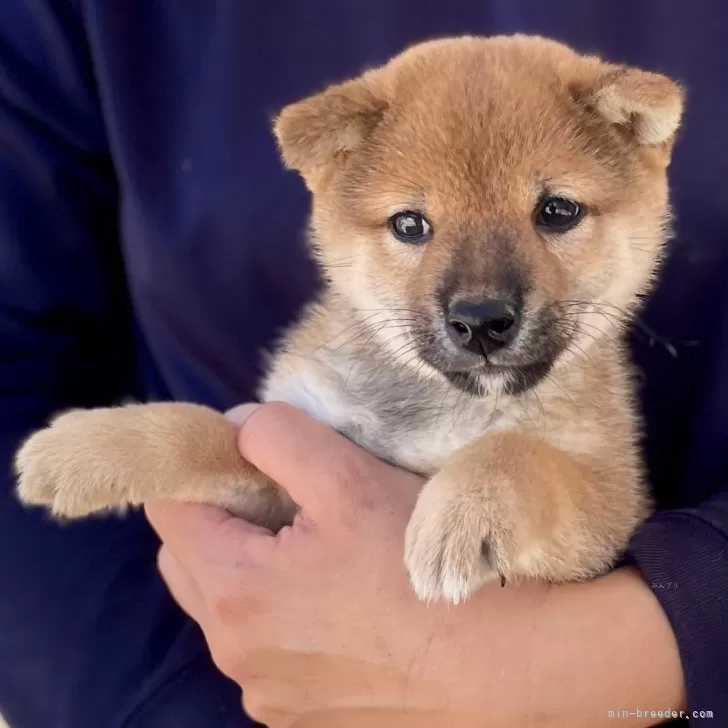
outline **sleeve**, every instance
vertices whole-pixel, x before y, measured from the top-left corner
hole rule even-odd
[[[660,602],[675,633],[681,657],[686,684],[691,726],[711,727],[728,725],[728,492],[724,491],[697,508],[658,512],[633,536],[627,559],[638,568]]]
[[[92,65],[80,15],[71,0],[2,0],[0,7],[0,711],[13,728],[239,728],[252,725],[242,714],[239,689],[216,671],[198,629],[173,603],[156,570],[157,541],[142,517],[96,519],[63,527],[20,507],[13,497],[12,454],[22,438],[60,408],[106,404],[134,391],[133,351],[118,234],[118,191],[93,80]]]

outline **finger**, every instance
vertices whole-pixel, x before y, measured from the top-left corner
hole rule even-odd
[[[171,551],[163,545],[159,552],[157,560],[159,571],[172,596],[179,606],[193,619],[199,623],[204,619],[204,600],[198,585],[194,580],[184,569]]]
[[[384,478],[391,468],[338,433],[290,405],[276,402],[258,406],[245,420],[239,433],[238,446],[242,456],[286,490],[308,516],[334,512],[344,492],[350,497],[373,481]]]
[[[242,426],[249,416],[257,409],[261,406],[259,403],[243,403],[225,412],[224,416],[238,426]]]
[[[236,518],[226,510],[209,505],[171,501],[153,501],[146,504],[145,509],[149,521],[163,542],[181,564],[196,578],[216,565],[227,566],[232,562],[238,564],[247,557],[254,559],[264,558],[276,541],[273,533],[261,527]]]

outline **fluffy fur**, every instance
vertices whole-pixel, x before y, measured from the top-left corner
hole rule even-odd
[[[295,404],[383,458],[428,477],[406,533],[406,565],[418,596],[459,602],[490,578],[534,577],[558,581],[588,578],[608,568],[649,510],[638,447],[639,429],[623,334],[635,306],[652,281],[666,236],[668,197],[666,172],[682,109],[682,91],[663,75],[612,65],[541,37],[510,37],[442,39],[414,46],[384,66],[283,109],[274,126],[284,163],[301,174],[312,194],[312,244],[329,282],[320,300],[310,305],[280,344],[261,389],[261,399]],[[274,529],[291,520],[296,506],[279,488],[238,458],[234,427],[218,412],[185,403],[164,403],[70,412],[29,438],[16,456],[21,501],[46,506],[58,517],[75,518],[160,497],[216,503]],[[453,300],[520,296],[523,317],[513,343],[485,359],[462,351],[447,332],[445,312]],[[534,211],[545,195],[575,200],[587,212],[573,229],[557,235],[534,225]],[[423,213],[433,226],[430,242],[414,246],[394,238],[388,220],[405,209]]]

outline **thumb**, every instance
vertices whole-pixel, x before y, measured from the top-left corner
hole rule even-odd
[[[324,513],[328,518],[360,494],[365,495],[377,481],[381,482],[392,468],[330,428],[290,405],[274,402],[242,410],[242,417],[234,416],[230,418],[239,421],[244,418],[238,437],[238,447],[243,457],[286,490],[304,513],[315,519]]]

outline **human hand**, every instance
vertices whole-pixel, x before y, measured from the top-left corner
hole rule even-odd
[[[342,437],[290,407],[276,404],[258,408],[241,428],[240,447],[243,456],[289,490],[302,507],[294,525],[275,536],[211,507],[163,502],[148,506],[148,515],[166,543],[160,554],[160,568],[177,600],[203,628],[219,668],[245,688],[245,707],[251,715],[271,726],[407,726],[441,725],[444,717],[462,726],[481,725],[486,691],[472,690],[459,679],[462,648],[469,637],[459,634],[463,611],[421,603],[411,590],[403,564],[404,531],[422,482],[418,477],[383,463]]]
[[[591,583],[553,587],[543,584],[487,586],[458,608],[417,601],[408,583],[402,557],[405,528],[422,482],[418,477],[385,464],[327,428],[287,405],[270,404],[257,408],[241,427],[239,446],[243,456],[287,489],[302,508],[293,525],[274,535],[212,507],[160,502],[148,506],[149,517],[165,543],[160,553],[160,569],[178,602],[202,626],[218,667],[244,688],[244,704],[249,714],[273,728],[334,728],[459,726],[606,725],[610,700],[645,704],[666,694],[644,688],[644,676],[654,674],[656,665],[674,667],[676,654],[669,630],[653,596],[633,573],[617,573]],[[665,681],[664,671],[653,682],[674,690],[676,679]],[[633,651],[638,643],[642,649],[624,666],[624,650]],[[614,612],[623,610],[616,626]]]

